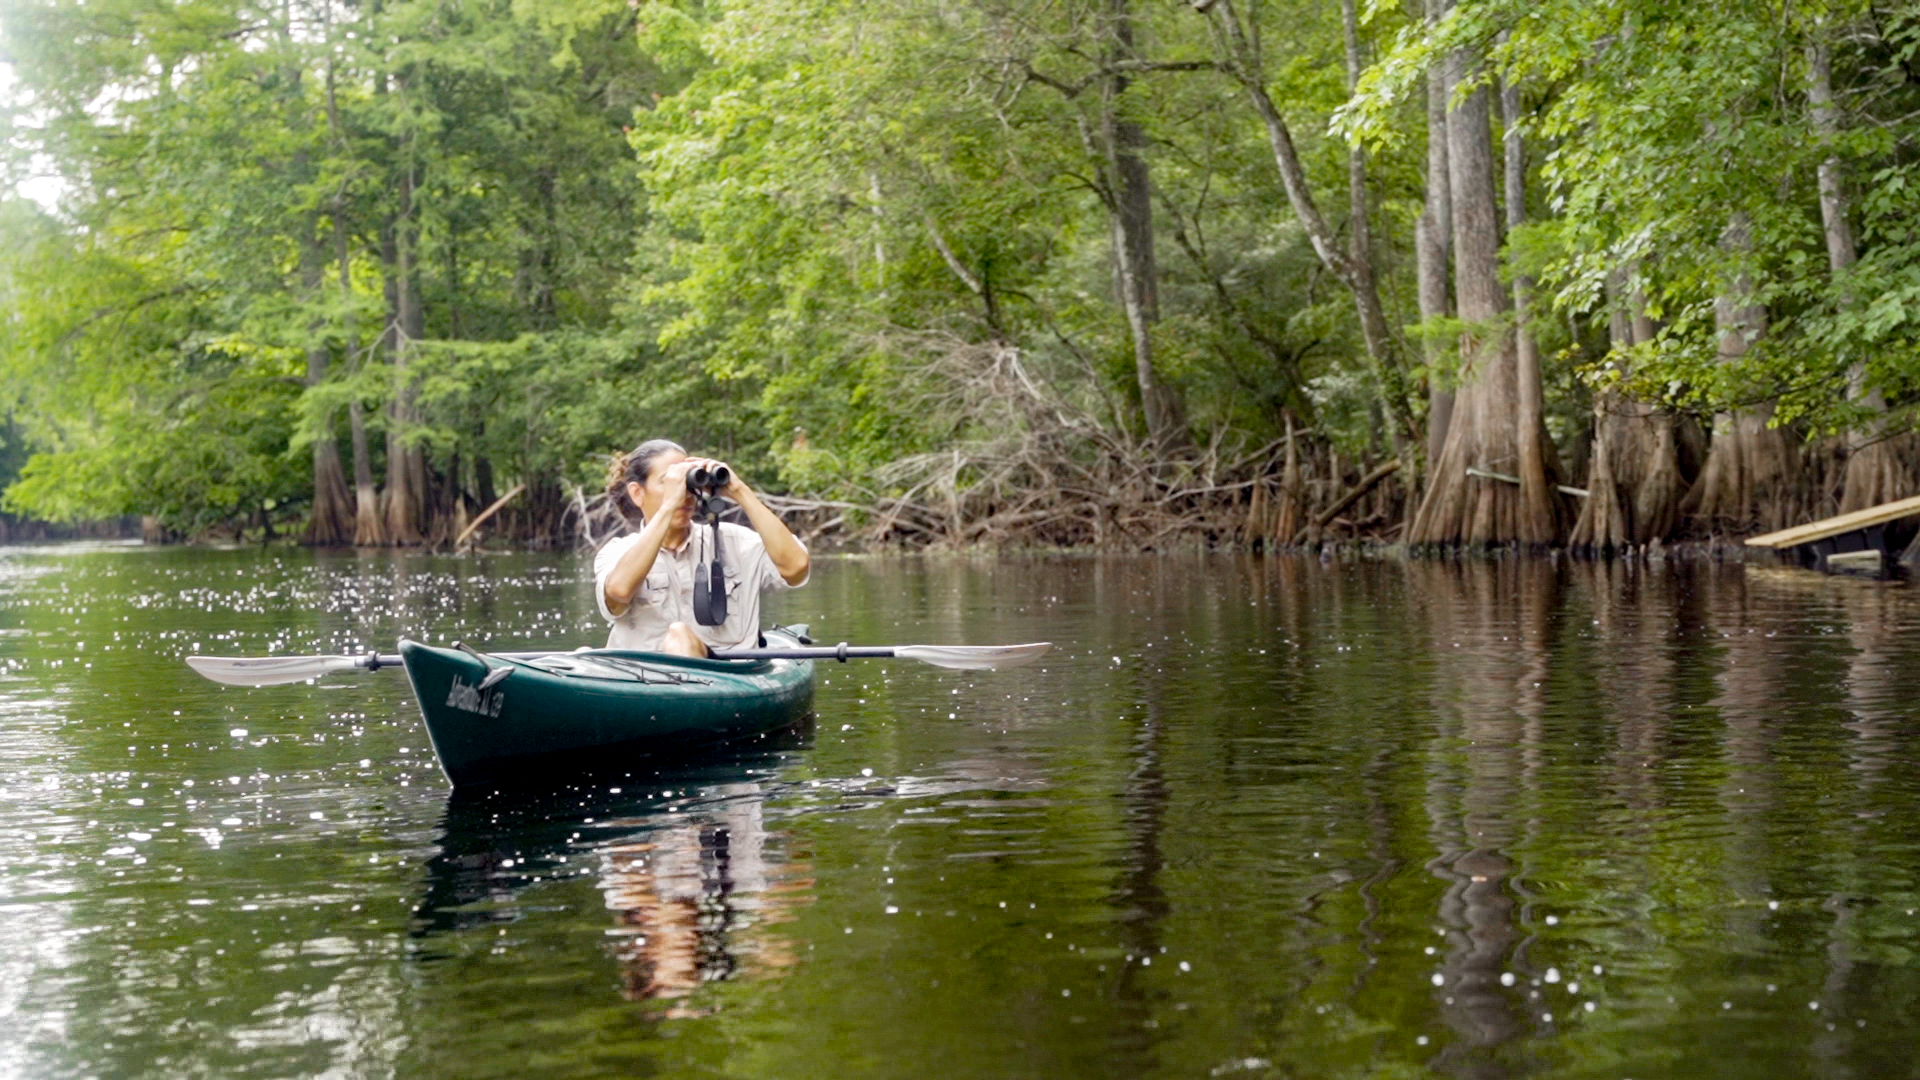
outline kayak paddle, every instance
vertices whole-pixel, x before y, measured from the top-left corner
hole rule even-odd
[[[1035,661],[1052,648],[1049,642],[999,646],[851,646],[843,642],[836,646],[816,647],[725,650],[712,654],[712,659],[829,659],[843,662],[852,658],[894,658],[909,659],[944,668],[968,670],[995,670],[1021,666]]]
[[[837,646],[730,650],[713,653],[711,659],[816,659],[846,661],[853,658],[904,658],[944,668],[968,670],[996,670],[1030,664],[1052,648],[1049,642],[1002,646],[851,646],[843,642]],[[361,656],[333,655],[255,657],[188,656],[187,664],[205,678],[228,685],[259,687],[305,682],[338,672],[402,666],[401,656],[369,653]],[[484,655],[523,660],[555,655],[576,655],[575,650],[551,650],[538,652],[507,652]],[[619,650],[587,650],[586,654]]]

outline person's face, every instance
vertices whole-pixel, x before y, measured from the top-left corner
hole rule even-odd
[[[672,526],[675,530],[690,525],[695,500],[685,490],[683,463],[687,461],[687,455],[674,451],[669,451],[654,458],[650,465],[648,477],[644,484],[629,483],[629,497],[635,499],[647,520],[652,520],[677,492],[680,497],[679,505],[674,508]]]

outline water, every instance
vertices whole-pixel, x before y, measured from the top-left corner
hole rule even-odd
[[[0,550],[0,1075],[1008,1077],[1405,1075],[1625,1077],[1910,1075],[1920,980],[1920,602],[1906,589],[1739,568],[1142,558],[820,560],[808,589],[774,598],[770,618],[811,622],[829,642],[1060,642],[1043,666],[991,674],[868,661],[821,667],[814,725],[773,744],[682,762],[609,761],[607,773],[500,796],[449,792],[401,678],[387,672],[256,691],[207,684],[179,663],[184,655],[363,651],[405,634],[503,647],[582,643],[600,636],[581,559],[559,556],[446,557],[92,547]]]

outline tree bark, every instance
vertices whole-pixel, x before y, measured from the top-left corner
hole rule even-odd
[[[1539,545],[1552,544],[1560,535],[1559,499],[1552,483],[1560,471],[1551,459],[1552,447],[1544,423],[1544,406],[1539,351],[1529,323],[1529,303],[1533,282],[1530,277],[1516,275],[1512,289],[1515,315],[1515,374],[1518,473],[1521,480],[1523,542]],[[1525,148],[1520,122],[1521,106],[1518,89],[1510,80],[1503,81],[1501,98],[1504,134],[1504,199],[1508,234],[1526,222],[1525,183]]]
[[[1122,117],[1123,96],[1131,81],[1114,64],[1115,70],[1102,84],[1101,123],[1109,191],[1109,217],[1116,274],[1133,346],[1136,377],[1150,438],[1163,451],[1190,443],[1183,404],[1176,389],[1161,381],[1154,367],[1151,329],[1159,317],[1150,170],[1143,154],[1146,143],[1140,124]],[[1135,60],[1132,19],[1127,0],[1110,0],[1108,10],[1109,56],[1112,61]]]
[[[354,485],[354,518],[352,543],[356,546],[380,546],[386,543],[384,524],[380,515],[378,494],[373,476],[370,451],[362,406],[358,400],[349,398],[348,413]],[[336,228],[336,254],[343,307],[350,302],[352,294],[351,263],[347,236],[345,228]],[[356,333],[348,332],[346,339],[346,352],[350,357],[355,353]]]
[[[348,412],[353,463],[355,494],[355,523],[353,543],[357,546],[381,546],[387,543],[383,520],[379,511],[379,500],[372,471],[370,450],[362,405],[356,400],[351,400],[348,406]]]
[[[1716,413],[1706,464],[1681,509],[1708,535],[1738,535],[1760,528],[1784,528],[1793,509],[1788,503],[1792,470],[1784,434],[1770,425],[1773,408],[1770,402],[1755,408]],[[1731,272],[1716,305],[1716,324],[1721,334],[1718,353],[1720,364],[1736,364],[1767,330],[1766,308],[1754,302],[1751,276],[1742,268]],[[1737,259],[1751,250],[1751,222],[1744,211],[1735,214],[1723,235],[1723,246]]]
[[[1271,537],[1275,545],[1289,545],[1305,519],[1303,478],[1297,444],[1298,439],[1292,414],[1288,413],[1284,416],[1286,437],[1285,456],[1280,490],[1278,495],[1279,501]]]
[[[1451,315],[1448,284],[1452,226],[1447,145],[1447,88],[1444,62],[1436,62],[1427,72],[1427,151],[1425,204],[1415,229],[1416,267],[1419,310],[1423,322]],[[1455,400],[1451,374],[1441,374],[1448,350],[1440,342],[1430,339],[1422,346],[1428,373],[1428,423],[1427,460],[1429,472],[1439,460],[1445,444]],[[1426,0],[1426,16],[1429,29],[1438,23],[1448,8],[1447,0]]]
[[[1668,410],[1656,408],[1647,416],[1655,441],[1649,453],[1647,471],[1635,493],[1635,538],[1643,543],[1666,540],[1674,535],[1681,522],[1679,507],[1685,492],[1685,482],[1679,468],[1679,451],[1675,417]]]
[[[1601,387],[1594,395],[1592,422],[1593,439],[1586,483],[1588,493],[1569,539],[1570,546],[1606,553],[1641,541],[1635,495],[1643,481],[1654,442],[1652,427],[1646,423],[1648,408],[1612,387]],[[1628,309],[1626,269],[1617,267],[1608,279],[1610,361],[1623,377],[1629,373],[1629,351],[1638,340],[1634,320]]]
[[[1455,290],[1461,319],[1475,325],[1461,339],[1461,376],[1449,432],[1426,495],[1408,533],[1413,544],[1550,544],[1556,539],[1552,506],[1536,500],[1547,489],[1545,476],[1523,477],[1523,485],[1515,486],[1468,477],[1469,466],[1499,472],[1541,469],[1547,455],[1545,447],[1521,448],[1521,441],[1544,438],[1537,425],[1522,429],[1521,383],[1514,336],[1503,328],[1509,299],[1499,274],[1500,229],[1495,197],[1490,92],[1481,86],[1448,113],[1450,187],[1455,264]],[[1473,74],[1481,60],[1477,54],[1461,49],[1447,59],[1449,90]],[[1539,404],[1528,406],[1538,418]]]
[[[350,542],[353,534],[353,518],[342,465],[330,415],[320,418],[320,431],[312,443],[313,497],[304,543],[316,546],[338,546]],[[318,229],[317,215],[311,215],[302,242],[300,261],[302,294],[307,303],[318,305],[323,291],[328,256]],[[306,352],[307,369],[305,383],[309,388],[319,386],[327,377],[330,360],[323,318],[309,319]]]
[[[1678,428],[1679,418],[1669,409],[1639,403],[1652,438],[1644,473],[1634,497],[1635,539],[1642,544],[1673,538],[1681,524],[1680,505],[1687,491],[1687,480],[1681,469],[1681,449]],[[1628,293],[1630,325],[1635,345],[1651,343],[1658,331],[1648,312],[1644,290],[1635,285]],[[1690,431],[1698,427],[1689,422]]]
[[[428,487],[424,449],[408,443],[407,434],[420,422],[408,369],[414,343],[424,337],[424,318],[419,302],[415,250],[418,236],[413,221],[414,179],[411,165],[402,167],[398,193],[399,210],[383,230],[382,243],[388,305],[387,343],[394,381],[387,434],[387,483],[383,498],[383,517],[388,543],[411,547],[422,543],[428,527]]]

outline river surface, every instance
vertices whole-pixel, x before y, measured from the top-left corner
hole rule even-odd
[[[998,673],[953,672],[885,660],[821,665],[813,723],[768,744],[683,761],[612,760],[601,773],[504,792],[454,795],[440,773],[404,678],[390,671],[252,691],[200,681],[182,656],[389,650],[400,634],[510,648],[600,641],[583,557],[70,547],[0,550],[0,1076],[687,1077],[1920,1076],[1920,601],[1906,588],[1728,566],[1336,561],[1212,557],[820,559],[807,589],[771,598],[769,617],[858,643],[1056,641],[1042,665]]]

